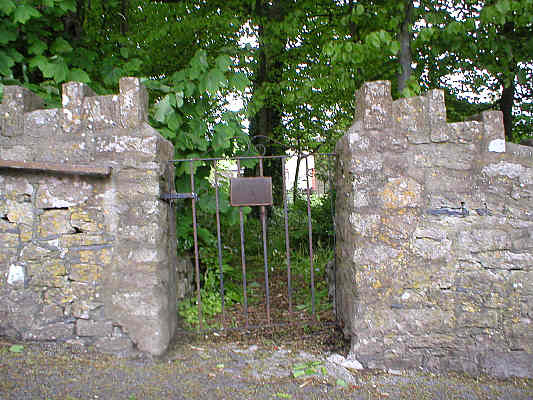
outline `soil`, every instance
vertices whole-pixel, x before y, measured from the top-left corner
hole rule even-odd
[[[343,354],[345,344],[333,327],[316,330],[301,331],[291,337],[285,332],[237,332],[227,336],[217,333],[201,336],[180,333],[165,357],[156,359],[141,355],[125,358],[97,353],[89,349],[65,344],[47,343],[20,343],[22,348],[12,341],[0,338],[0,400],[42,399],[66,400],[81,399],[275,399],[533,399],[533,380],[523,379],[498,380],[490,377],[471,377],[455,374],[436,375],[421,371],[396,371],[350,370],[327,361],[327,355],[333,352]]]

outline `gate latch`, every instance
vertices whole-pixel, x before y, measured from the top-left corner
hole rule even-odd
[[[183,199],[193,199],[198,200],[198,196],[197,193],[192,192],[194,193],[163,193],[160,198],[165,201],[169,201]]]

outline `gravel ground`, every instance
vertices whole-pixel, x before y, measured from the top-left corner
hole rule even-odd
[[[419,372],[392,371],[388,373],[365,370],[351,370],[329,362],[323,352],[306,352],[298,345],[250,344],[191,340],[175,343],[164,358],[153,359],[142,356],[123,358],[101,354],[82,348],[60,344],[19,343],[23,348],[12,346],[17,344],[3,338],[0,342],[0,400],[45,399],[62,400],[85,399],[255,399],[500,399],[533,399],[533,380],[522,379],[502,380],[486,377],[473,378],[460,375],[435,375]]]

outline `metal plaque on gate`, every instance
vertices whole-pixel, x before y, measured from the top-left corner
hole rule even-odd
[[[232,206],[265,206],[272,205],[273,201],[272,196],[272,181],[271,177],[238,177],[230,179],[230,202]]]

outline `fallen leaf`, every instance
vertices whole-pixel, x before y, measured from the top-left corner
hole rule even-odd
[[[10,352],[15,353],[22,353],[24,349],[24,346],[20,345],[12,345],[9,349]]]
[[[347,383],[343,380],[341,379],[337,379],[336,381],[336,385],[342,387],[347,387]]]

